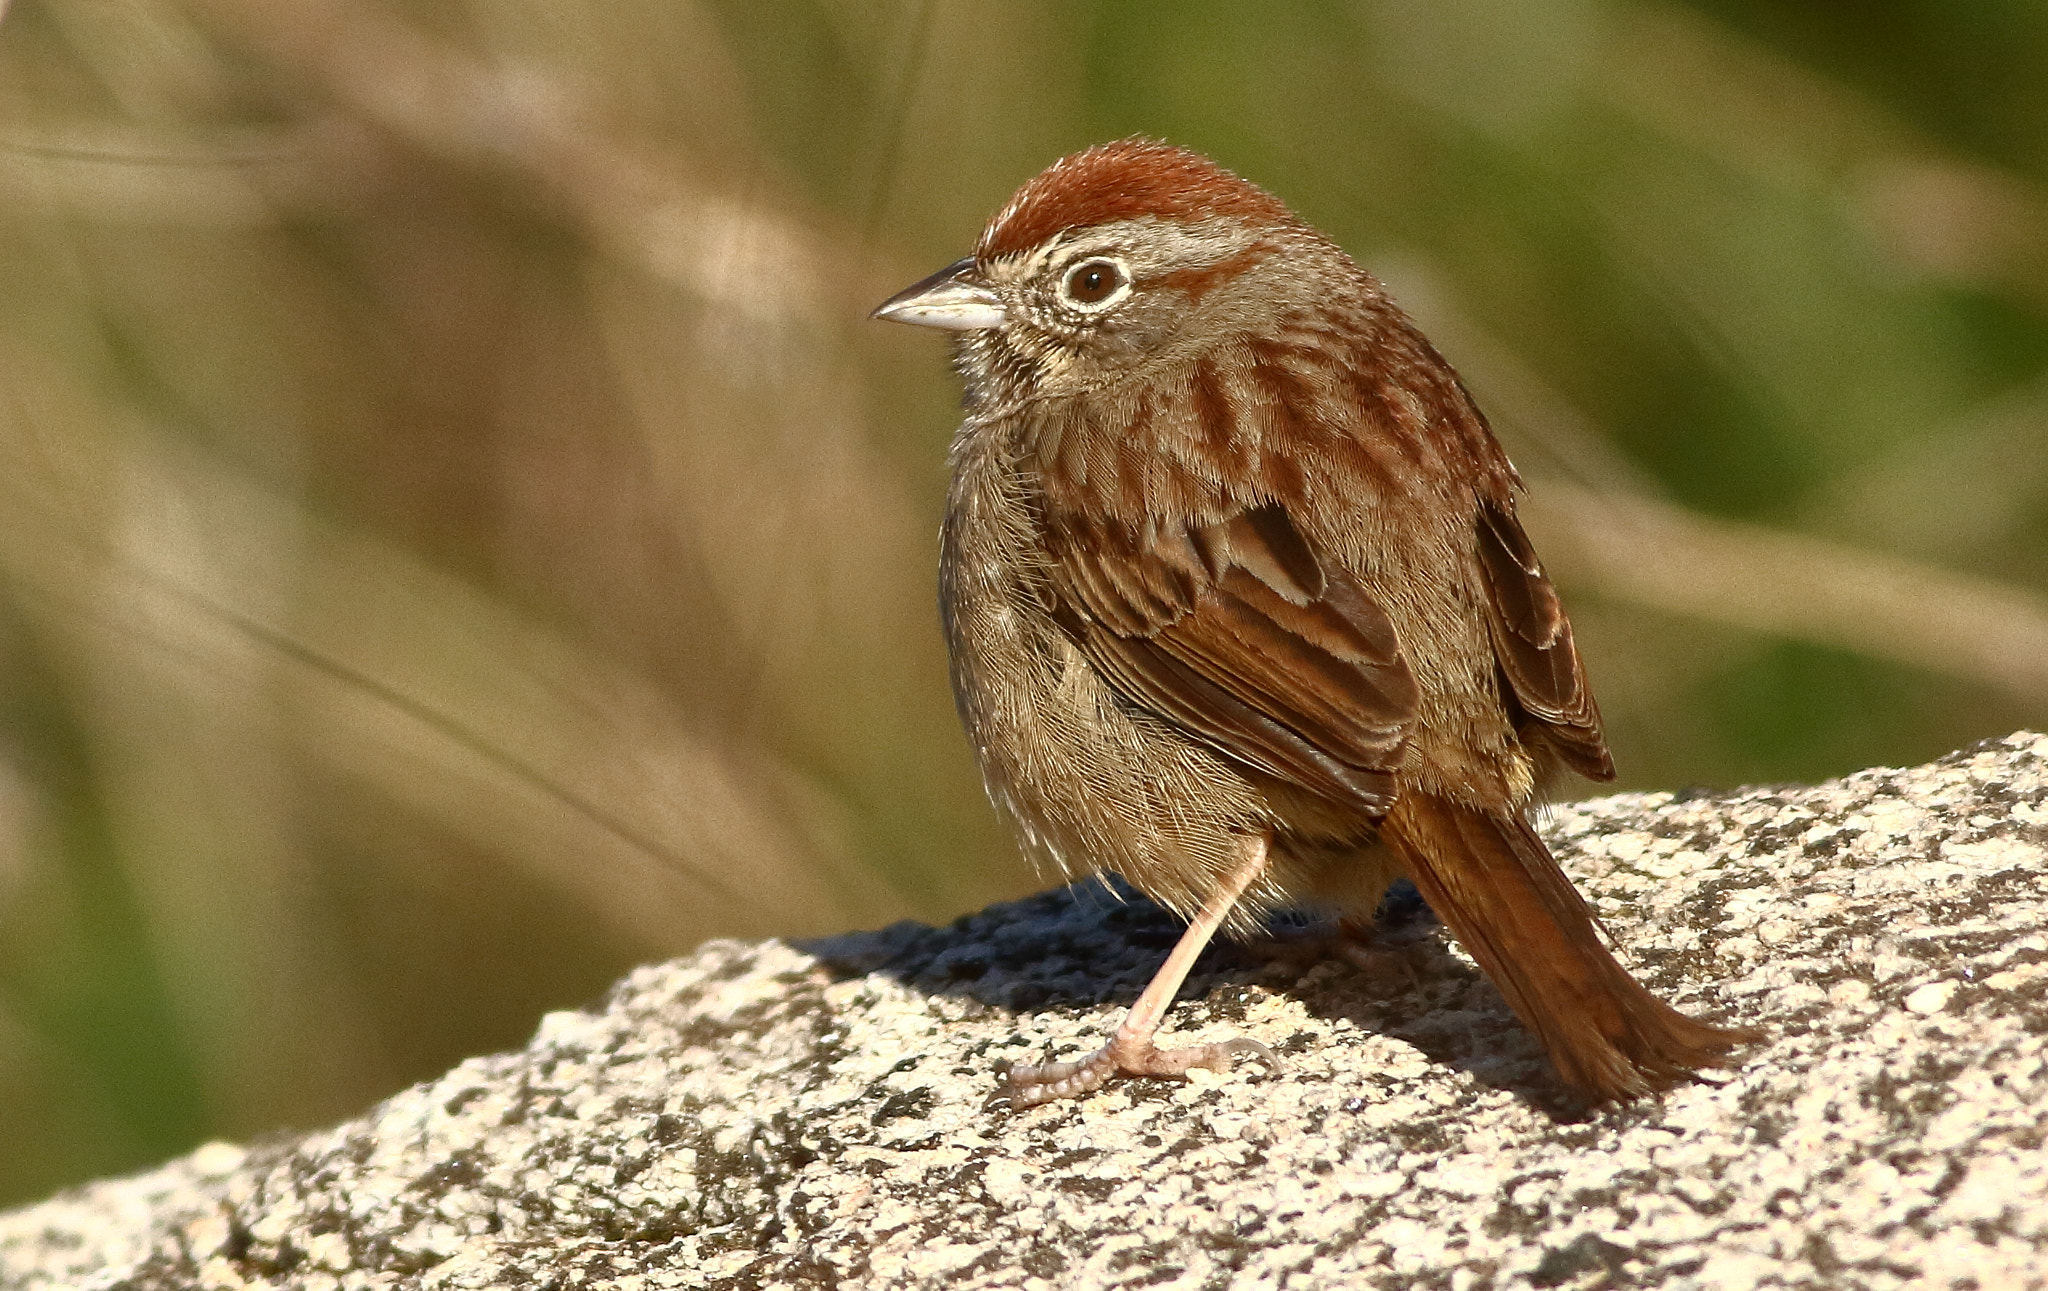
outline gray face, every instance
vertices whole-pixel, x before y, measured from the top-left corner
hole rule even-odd
[[[1067,232],[1028,252],[975,265],[971,274],[1000,310],[1000,325],[963,331],[958,360],[978,407],[995,412],[1027,397],[1062,398],[1149,373],[1198,343],[1207,344],[1270,313],[1276,303],[1268,263],[1279,246],[1273,232],[1225,219],[1182,224],[1143,219]]]
[[[984,259],[966,258],[896,295],[874,312],[882,318],[957,332],[956,364],[966,382],[968,407],[981,417],[1003,416],[1033,403],[1111,389],[1128,393],[1242,337],[1281,334],[1282,324],[1327,310],[1379,300],[1379,287],[1336,247],[1300,224],[1257,225],[1227,216],[1187,222],[1144,217],[1061,232],[1029,250]]]

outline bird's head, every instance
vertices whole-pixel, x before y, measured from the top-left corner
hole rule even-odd
[[[1312,309],[1336,273],[1348,285],[1360,276],[1347,257],[1304,224],[1278,199],[1198,153],[1155,141],[1128,138],[1063,158],[1024,185],[984,231],[973,253],[896,295],[874,311],[876,317],[959,332],[959,360],[973,404],[986,408],[1078,394],[1198,355],[1243,335],[1272,335],[1281,314]]]

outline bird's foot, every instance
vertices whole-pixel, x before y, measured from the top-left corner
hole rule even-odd
[[[1004,1076],[1004,1085],[992,1101],[1016,1110],[1092,1092],[1117,1075],[1180,1077],[1197,1068],[1218,1072],[1230,1070],[1234,1056],[1247,1053],[1259,1059],[1271,1071],[1280,1071],[1283,1062],[1263,1043],[1244,1036],[1205,1045],[1168,1049],[1158,1047],[1149,1037],[1136,1040],[1120,1033],[1110,1043],[1080,1059],[1034,1065],[1012,1065]]]

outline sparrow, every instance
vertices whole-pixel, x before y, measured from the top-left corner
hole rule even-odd
[[[984,229],[973,253],[887,300],[874,317],[950,331],[965,392],[942,533],[940,599],[954,695],[990,795],[1033,852],[1069,872],[1111,871],[1189,920],[1187,931],[1105,1046],[1078,1060],[1011,1067],[1003,1093],[1012,1108],[1085,1093],[1118,1075],[1174,1076],[1272,1052],[1248,1037],[1182,1048],[1158,1044],[1158,1029],[1195,959],[1218,932],[1250,936],[1271,909],[1300,904],[1369,916],[1393,879],[1408,877],[1540,1041],[1563,1084],[1592,1102],[1640,1096],[1725,1059],[1755,1035],[1688,1018],[1643,989],[1606,949],[1597,920],[1528,820],[1539,792],[1565,770],[1604,782],[1615,773],[1568,618],[1515,512],[1520,480],[1459,377],[1373,277],[1276,198],[1198,153],[1147,139],[1125,139],[1067,156],[1025,184]]]

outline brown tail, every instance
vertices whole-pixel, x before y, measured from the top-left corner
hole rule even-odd
[[[1762,1038],[1755,1032],[1720,1028],[1690,1019],[1658,999],[1633,979],[1602,944],[1590,910],[1526,819],[1496,815],[1412,791],[1403,793],[1381,826],[1384,840],[1420,892],[1497,986],[1519,1017],[1538,1035],[1563,1081],[1581,1094],[1598,1101],[1628,1098],[1668,1086],[1704,1066],[1721,1066],[1730,1050]]]

